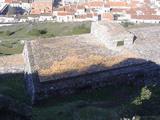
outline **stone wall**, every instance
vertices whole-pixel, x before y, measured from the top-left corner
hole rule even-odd
[[[5,67],[0,67],[0,74],[4,74],[17,73],[23,73],[24,69],[24,66],[9,66]]]
[[[52,96],[70,94],[75,93],[80,91],[89,90],[101,87],[112,84],[117,85],[124,85],[133,84],[139,86],[145,84],[153,84],[155,81],[155,84],[159,84],[158,81],[159,83],[158,79],[160,78],[160,66],[155,64],[156,63],[148,62],[144,62],[139,64],[118,68],[108,70],[84,75],[63,79],[47,82],[39,82],[38,77],[34,78],[36,79],[36,84],[34,84],[36,87],[37,88],[34,94],[34,101],[32,101],[32,103],[36,103],[36,101],[42,100],[52,95]]]
[[[115,49],[119,47],[117,46],[129,47],[133,44],[133,40],[134,36],[132,33],[126,31],[122,26],[117,23],[107,23],[108,25],[101,24],[101,22],[92,22],[91,30],[91,34],[96,37],[98,42],[100,42],[106,46],[106,47],[110,49],[117,50]]]
[[[35,100],[36,93],[34,92],[38,90],[35,88],[39,86],[38,85],[36,82],[37,82],[37,78],[38,78],[37,74],[34,73],[37,72],[33,69],[35,68],[30,66],[34,66],[34,58],[32,54],[32,50],[31,48],[29,49],[27,48],[31,45],[29,44],[25,44],[23,51],[24,61],[25,64],[23,65],[25,66],[24,73],[25,84],[27,92],[31,98],[31,100],[32,104]]]
[[[0,74],[4,74],[15,73],[23,73],[24,69],[24,65],[23,58],[21,54],[16,54],[18,55],[3,56],[0,57]]]

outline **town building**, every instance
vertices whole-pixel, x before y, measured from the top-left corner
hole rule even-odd
[[[50,14],[51,16],[53,7],[53,1],[51,0],[34,0],[32,3],[32,7],[30,15],[31,14]]]
[[[42,15],[46,16],[47,15],[52,16],[54,21],[59,22],[66,22],[87,21],[101,21],[101,20],[121,22],[144,23],[160,23],[160,4],[159,0],[77,0],[53,0],[55,1],[49,0],[1,0],[0,3],[0,13],[1,15],[5,15],[8,13],[6,12],[8,7],[15,7],[22,8],[22,10],[24,14],[32,14],[41,16]]]

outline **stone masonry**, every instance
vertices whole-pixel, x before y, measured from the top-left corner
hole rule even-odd
[[[23,73],[24,71],[24,63],[22,54],[17,54],[15,55],[5,56],[1,56],[0,59],[0,75],[3,74],[18,73]]]
[[[134,45],[133,42],[133,36],[136,35],[134,31],[134,35],[129,32],[125,32],[124,27],[122,31],[115,29],[121,29],[113,26],[119,26],[112,23],[93,23],[92,29],[90,34],[71,36],[58,37],[42,40],[42,39],[31,41],[26,42],[23,53],[24,57],[25,65],[25,76],[26,86],[28,93],[31,97],[31,100],[33,104],[50,96],[63,95],[67,94],[76,93],[82,90],[94,89],[98,87],[103,87],[109,84],[119,84],[117,85],[126,84],[134,84],[138,85],[156,83],[154,84],[159,84],[160,72],[160,67],[157,61],[151,60],[153,59],[148,59],[139,52],[137,52],[142,50],[143,44],[140,47],[141,39],[137,39]],[[122,45],[122,43],[115,43],[120,40],[124,40],[124,47],[119,51],[112,49],[118,44]],[[153,47],[148,47],[148,50],[143,52],[152,51],[153,56],[157,56],[158,52],[155,51]],[[150,46],[150,41],[146,39],[144,47]],[[109,33],[109,28],[111,29],[110,31],[114,33]],[[124,33],[124,36],[120,35],[120,33]],[[155,48],[158,48],[155,43]],[[101,37],[105,39],[100,39]],[[159,41],[159,39],[154,41]]]

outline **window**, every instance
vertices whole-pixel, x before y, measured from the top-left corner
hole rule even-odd
[[[122,46],[124,45],[124,41],[118,41],[117,43],[117,47]]]

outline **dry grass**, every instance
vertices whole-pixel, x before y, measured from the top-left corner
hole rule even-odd
[[[85,57],[84,55],[84,58],[80,57],[76,56],[78,55],[69,56],[64,59],[61,61],[57,61],[53,62],[53,63],[49,68],[45,69],[43,69],[39,70],[39,74],[43,76],[45,76],[57,74],[64,73],[70,71],[76,71],[82,73],[86,71],[92,66],[92,67],[94,66],[95,67],[91,69],[95,69],[97,70],[105,67],[108,68],[112,67],[114,65],[118,64],[123,61],[127,59],[128,58],[133,58],[134,56],[130,53],[126,53],[126,54],[118,56],[110,57],[106,57],[98,55],[90,55],[89,57]]]

